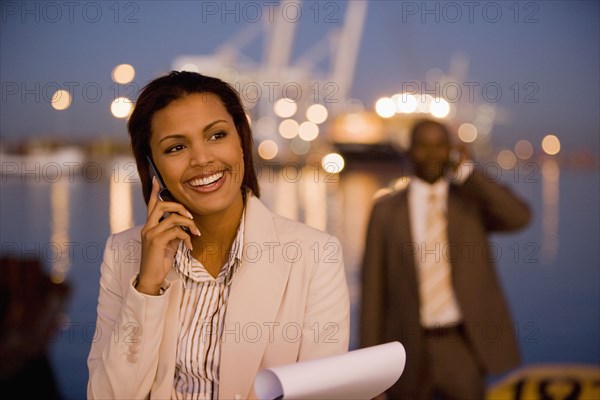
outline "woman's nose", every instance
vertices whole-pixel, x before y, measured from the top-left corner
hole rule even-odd
[[[196,145],[191,148],[190,165],[193,166],[202,166],[211,163],[214,159],[213,155],[210,149],[210,147],[205,144]]]

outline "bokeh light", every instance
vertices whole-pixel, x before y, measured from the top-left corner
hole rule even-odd
[[[396,113],[410,113],[414,112],[417,108],[417,100],[413,94],[407,93],[403,93],[401,94],[397,94],[392,96],[392,100],[396,103]]]
[[[114,82],[121,84],[126,84],[133,81],[135,74],[135,70],[133,66],[129,64],[120,64],[115,67],[112,72],[112,78]]]
[[[497,163],[504,169],[509,169],[513,168],[517,160],[515,154],[511,151],[507,149],[503,149],[505,150],[500,151],[497,156]]]
[[[458,129],[458,135],[460,140],[466,143],[471,143],[475,141],[477,137],[478,131],[477,133],[477,129],[473,124],[467,123],[462,123]]]
[[[319,127],[315,123],[308,121],[304,121],[298,128],[298,134],[300,138],[304,140],[309,142],[314,140],[318,137],[319,133]]]
[[[543,151],[549,155],[555,155],[559,153],[561,148],[560,140],[559,140],[557,136],[553,135],[546,135],[543,139],[541,144]]]
[[[328,112],[326,107],[320,104],[314,104],[309,106],[306,112],[306,116],[307,120],[316,124],[320,124],[324,122],[328,116]]]
[[[279,125],[278,129],[279,133],[282,137],[287,139],[291,139],[297,136],[298,134],[299,125],[298,122],[292,119],[287,119],[282,121]]]
[[[393,116],[396,112],[396,103],[392,99],[387,97],[382,98],[378,99],[375,105],[375,110],[378,115],[384,118],[389,118]]]
[[[335,119],[332,127],[329,132],[329,136],[334,142],[347,143],[378,143],[386,140],[386,133],[383,128],[384,122],[376,113],[363,112],[361,113],[353,113],[342,115]]]
[[[450,106],[448,102],[444,99],[440,98],[436,98],[430,102],[429,106],[429,110],[432,116],[439,118],[445,118],[449,114],[450,110]]]
[[[322,167],[326,172],[331,173],[340,173],[343,169],[345,165],[344,158],[340,154],[336,153],[329,153],[323,157],[321,163]]]
[[[258,149],[258,153],[260,157],[266,160],[270,160],[276,157],[278,153],[279,149],[277,143],[271,140],[265,140],[259,144]]]
[[[430,112],[430,105],[433,100],[432,96],[428,94],[422,94],[420,95],[418,94],[414,96],[417,101],[417,105],[416,112],[425,113]]]
[[[533,146],[529,141],[525,140],[520,140],[515,144],[514,149],[515,153],[517,157],[521,159],[526,160],[532,157],[533,155],[533,150],[534,152]]]
[[[287,98],[281,98],[274,103],[274,111],[276,115],[282,118],[288,118],[292,116],[296,113],[297,109],[297,105],[295,101],[291,99]]]
[[[52,96],[51,103],[52,107],[56,110],[64,110],[70,107],[72,103],[72,98],[69,92],[61,89],[56,91]]]
[[[129,99],[125,97],[119,97],[114,100],[111,104],[111,112],[115,118],[126,118],[130,115],[133,110],[133,102]]]

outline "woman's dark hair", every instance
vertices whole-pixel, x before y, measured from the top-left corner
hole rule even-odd
[[[260,192],[253,160],[253,141],[250,126],[238,93],[227,83],[217,78],[205,76],[197,73],[184,71],[173,71],[167,75],[155,79],[146,85],[140,94],[128,123],[128,129],[131,140],[131,145],[141,182],[145,202],[148,203],[151,191],[151,181],[147,157],[150,153],[151,122],[155,113],[166,107],[172,102],[194,93],[210,93],[218,96],[226,109],[231,116],[240,137],[244,160],[244,174],[241,187],[244,194],[246,190],[251,190],[254,195],[260,197]]]

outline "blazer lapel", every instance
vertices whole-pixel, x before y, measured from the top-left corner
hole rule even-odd
[[[159,353],[159,361],[157,367],[156,376],[152,387],[151,394],[151,398],[170,398],[172,393],[175,371],[176,355],[179,331],[179,317],[182,292],[182,280],[173,267],[169,272],[166,279],[171,285],[168,295],[169,296],[167,312],[165,318],[163,336],[160,344]],[[133,237],[131,240],[134,245],[134,252],[127,256],[134,260],[141,260],[141,226],[138,226],[132,233]],[[139,263],[129,263],[125,262],[124,264],[132,267],[128,274],[132,277],[139,272],[140,267]],[[124,288],[124,292],[129,289],[129,283],[130,279],[123,279],[127,286]]]
[[[449,257],[451,264],[452,283],[456,294],[459,305],[463,306],[466,302],[462,296],[466,293],[470,292],[471,280],[468,270],[472,259],[474,254],[464,252],[475,251],[481,251],[481,249],[465,249],[464,244],[478,245],[477,240],[471,240],[468,231],[474,229],[469,223],[469,210],[461,199],[458,192],[459,188],[451,184],[449,188],[447,211],[448,231]]]
[[[165,318],[164,331],[159,351],[159,362],[157,368],[156,376],[152,391],[152,398],[170,398],[172,393],[175,371],[177,348],[179,337],[179,321],[180,307],[182,295],[182,280],[173,267],[166,276],[171,285],[169,292],[169,300],[167,312]]]
[[[244,248],[241,266],[235,276],[228,301],[221,350],[219,398],[235,398],[237,394],[243,398],[248,397],[269,339],[269,328],[272,322],[276,321],[277,313],[289,276],[291,264],[283,259],[282,247],[286,243],[280,243],[271,213],[256,197],[249,197],[245,217]]]
[[[450,252],[449,259],[452,260],[458,260],[461,254],[456,253],[461,249],[456,249],[457,239],[461,237],[461,231],[465,229],[464,222],[461,225],[461,216],[463,213],[460,208],[460,203],[457,198],[456,189],[457,189],[455,185],[451,184],[448,191],[447,210],[447,238]],[[452,269],[453,279],[457,268],[457,263],[453,263]],[[455,278],[453,282],[456,282]]]

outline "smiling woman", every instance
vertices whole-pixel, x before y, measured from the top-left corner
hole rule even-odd
[[[228,118],[224,119],[233,124],[240,141],[243,153],[244,171],[242,186],[245,190],[250,190],[255,196],[260,197],[259,188],[253,165],[252,148],[252,133],[241,102],[237,93],[227,84],[218,79],[190,72],[174,72],[169,75],[157,79],[148,84],[140,95],[134,111],[128,123],[132,147],[136,160],[141,179],[145,201],[148,202],[151,189],[151,182],[148,170],[147,154],[152,154],[150,146],[155,122],[154,118],[160,116],[162,111],[173,102],[177,103],[192,94],[199,98],[195,104],[204,106],[208,101],[208,97],[216,96],[220,103],[219,107],[226,110]],[[182,132],[159,133],[163,135],[183,135]]]
[[[152,120],[152,133],[150,143],[152,157],[160,171],[164,171],[162,175],[166,185],[174,196],[195,216],[219,213],[219,218],[230,213],[240,218],[242,206],[242,193],[239,180],[235,173],[239,170],[244,171],[241,141],[232,118],[216,95],[195,93],[175,101],[156,113]]]
[[[253,382],[260,369],[346,352],[349,339],[349,298],[339,241],[333,236],[271,213],[258,198],[259,189],[252,159],[252,138],[249,124],[237,93],[227,84],[217,79],[190,72],[174,72],[153,81],[144,88],[129,121],[129,132],[148,210],[145,224],[111,236],[108,240],[102,265],[96,334],[88,360],[89,373],[88,398],[255,398]],[[158,195],[161,184],[167,187],[174,202]],[[161,179],[151,179],[148,166],[152,161]]]

